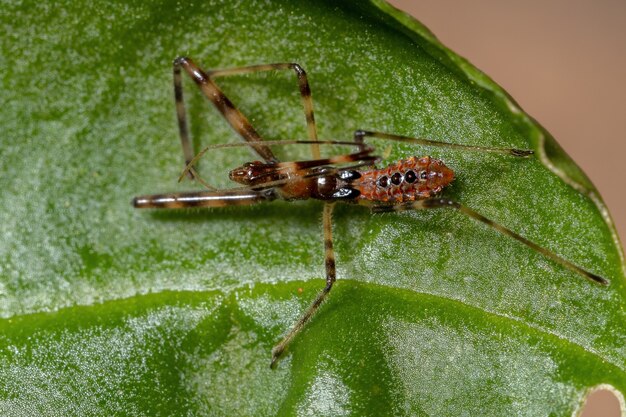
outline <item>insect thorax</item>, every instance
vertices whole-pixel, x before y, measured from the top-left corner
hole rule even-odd
[[[361,193],[351,184],[361,178],[360,171],[351,170],[343,170],[330,166],[326,166],[310,168],[302,168],[292,163],[265,163],[258,161],[253,161],[245,164],[231,171],[229,175],[230,179],[234,181],[252,188],[259,187],[273,187],[279,197],[287,200],[306,199],[310,198],[324,200],[355,200]]]

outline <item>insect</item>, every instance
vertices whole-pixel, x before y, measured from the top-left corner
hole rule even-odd
[[[179,130],[186,166],[182,175],[199,181],[206,189],[201,191],[137,196],[133,200],[134,207],[172,209],[196,207],[220,207],[238,205],[250,205],[279,199],[286,200],[318,199],[325,202],[323,210],[323,230],[325,257],[326,285],[287,334],[272,350],[271,366],[274,367],[290,342],[316,312],[331,290],[336,279],[336,273],[331,220],[335,202],[351,203],[368,207],[373,213],[444,208],[454,209],[518,241],[577,274],[597,284],[608,285],[608,280],[580,267],[456,201],[441,196],[442,190],[454,180],[454,172],[441,161],[430,156],[412,157],[381,168],[376,167],[379,157],[374,154],[374,148],[365,142],[366,137],[469,151],[500,153],[510,157],[525,158],[532,156],[534,151],[462,145],[369,131],[356,130],[352,141],[330,141],[318,140],[310,88],[306,73],[300,65],[293,63],[280,63],[204,71],[189,58],[179,57],[173,63],[175,99]],[[216,77],[272,70],[290,70],[296,73],[307,125],[309,140],[293,141],[264,141],[248,120],[233,104],[215,83]],[[186,72],[236,132],[244,139],[244,143],[215,145],[204,149],[197,155],[193,155],[183,96],[181,71]],[[241,186],[227,189],[216,189],[201,178],[193,166],[210,149],[249,145],[263,161],[249,162],[230,171],[229,177]],[[313,159],[284,162],[278,160],[269,147],[282,144],[308,144],[312,148]],[[320,158],[320,145],[332,145],[354,146],[354,152],[327,158]]]

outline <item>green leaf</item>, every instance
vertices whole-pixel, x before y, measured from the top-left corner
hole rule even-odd
[[[486,76],[439,43],[423,26],[381,2],[207,1],[190,5],[168,0],[97,3],[63,1],[57,4],[29,0],[2,3],[0,49],[1,76],[0,220],[0,415],[572,415],[590,388],[604,383],[626,393],[626,298],[622,252],[606,209],[592,184],[547,134]],[[339,280],[317,316],[296,339],[276,371],[269,370],[270,350],[324,286],[319,202],[274,203],[250,208],[157,212],[135,211],[129,204],[133,195],[194,188],[194,184],[176,184],[182,165],[172,94],[171,62],[178,54],[191,56],[206,69],[272,62],[298,62],[309,74],[321,138],[349,140],[358,128],[467,144],[535,149],[536,156],[529,159],[393,144],[387,163],[405,156],[429,154],[445,160],[458,176],[446,194],[571,261],[611,280],[610,287],[595,285],[515,241],[451,210],[374,215],[357,206],[339,206],[333,219]],[[220,85],[267,139],[307,138],[294,75],[278,73],[221,78]],[[197,147],[240,140],[187,79],[188,108]],[[226,186],[228,170],[253,158],[247,149],[213,152],[201,162],[204,176]],[[304,158],[308,149],[276,148],[283,158]],[[381,154],[389,144],[376,142]]]

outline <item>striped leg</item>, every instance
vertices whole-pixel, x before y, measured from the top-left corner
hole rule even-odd
[[[609,281],[605,278],[590,272],[574,264],[551,251],[533,242],[501,225],[487,218],[475,211],[455,201],[442,198],[429,198],[431,199],[420,200],[403,203],[395,205],[375,205],[371,206],[372,212],[386,212],[412,210],[443,208],[453,208],[462,213],[476,220],[481,222],[503,234],[512,238],[558,263],[571,271],[580,275],[595,283],[603,285],[608,285]]]
[[[209,73],[211,77],[227,76],[231,75],[278,70],[293,70],[296,74],[300,93],[304,110],[307,127],[308,138],[313,141],[318,141],[316,124],[314,116],[313,103],[310,86],[306,72],[298,63],[274,63],[272,64],[265,64],[231,68],[210,70]],[[315,160],[320,158],[320,153],[319,148],[316,143],[311,143],[312,152],[312,156]]]
[[[443,147],[460,150],[496,153],[519,157],[527,157],[535,153],[531,150],[524,150],[508,148],[499,148],[457,144],[444,142],[421,138],[415,138],[379,132],[375,132],[360,130],[354,132],[354,139],[356,142],[363,143],[365,137],[370,137],[396,141],[400,142],[417,144],[426,146]]]
[[[233,190],[211,191],[185,192],[181,193],[158,194],[138,196],[133,199],[132,203],[135,208],[157,208],[174,209],[204,207],[221,207],[239,205],[250,205],[273,200],[275,199],[275,195],[270,191],[261,192],[248,189],[235,189]]]
[[[316,312],[327,296],[331,289],[336,279],[336,273],[332,234],[332,214],[334,203],[328,203],[324,205],[323,216],[323,225],[325,256],[326,280],[326,285],[311,305],[283,339],[272,349],[272,357],[270,367],[274,368],[286,348],[293,339],[303,328]]]
[[[262,138],[249,121],[232,103],[214,81],[214,77],[249,73],[253,72],[275,70],[294,70],[298,78],[299,89],[302,97],[305,113],[309,137],[313,141],[317,141],[317,134],[310,88],[306,72],[296,63],[283,63],[260,65],[227,69],[214,70],[205,72],[190,59],[185,57],[179,57],[174,62],[174,86],[179,130],[186,165],[193,159],[193,151],[190,138],[183,96],[181,68],[194,80],[208,99],[212,101],[218,110],[238,134],[245,140],[253,144],[253,149],[267,162],[274,162],[278,160],[267,145],[261,144]],[[313,156],[319,159],[319,148],[316,143],[312,143]],[[193,171],[188,174],[193,178]]]
[[[180,57],[173,62],[174,84],[177,114],[182,145],[185,158],[187,165],[193,158],[193,152],[189,136],[183,96],[181,68],[194,80],[204,94],[213,104],[238,134],[245,140],[255,144],[253,148],[266,162],[274,162],[278,160],[268,147],[261,144],[255,145],[263,140],[248,120],[233,104],[225,95],[212,79],[210,74],[198,67],[190,58]]]

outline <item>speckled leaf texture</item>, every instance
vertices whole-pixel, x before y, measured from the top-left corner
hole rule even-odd
[[[604,383],[626,393],[626,306],[622,252],[608,213],[593,186],[550,136],[486,76],[439,43],[425,27],[380,1],[175,1],[47,2],[20,0],[0,3],[0,98],[0,414],[4,416],[42,415],[319,416],[477,416],[569,416],[577,412],[588,390]],[[513,240],[452,210],[376,214],[355,206],[338,206],[333,220],[339,280],[330,297],[275,370],[269,368],[270,351],[325,284],[320,202],[308,201],[212,210],[138,211],[129,204],[134,195],[197,188],[192,182],[175,182],[183,166],[173,101],[172,60],[186,54],[206,69],[275,62],[298,62],[308,71],[321,138],[349,140],[358,128],[467,144],[535,149],[530,159],[374,141],[385,163],[416,154],[443,158],[458,176],[445,194],[593,272],[611,279],[610,287],[595,285]],[[220,84],[266,139],[306,139],[306,128],[293,72],[220,78]],[[188,79],[184,79],[195,146],[238,141],[237,136]],[[200,161],[204,177],[226,187],[229,169],[256,157],[247,149],[215,150]],[[275,150],[284,159],[307,157],[308,147],[282,147]]]

